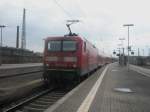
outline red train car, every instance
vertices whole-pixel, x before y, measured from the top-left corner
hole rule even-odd
[[[44,66],[45,70],[44,77],[45,81],[51,83],[68,79],[70,80],[74,80],[79,81],[80,79],[80,77],[84,76],[90,72],[98,68],[98,66],[102,66],[105,63],[102,56],[99,55],[98,50],[97,48],[88,41],[78,36],[64,36],[60,37],[49,37],[45,40],[44,59]]]

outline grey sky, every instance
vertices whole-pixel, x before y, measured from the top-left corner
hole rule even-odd
[[[124,46],[128,45],[127,44],[127,28],[126,28],[121,25],[128,23],[132,23],[136,25],[131,28],[130,37],[131,35],[131,43],[135,50],[139,47],[142,49],[145,49],[145,54],[149,53],[146,51],[150,45],[149,46],[150,39],[150,16],[149,11],[150,9],[149,4],[149,0],[0,0],[0,13],[1,15],[0,20],[0,24],[4,24],[8,26],[4,31],[4,45],[11,46],[15,46],[16,32],[16,26],[19,25],[21,26],[22,20],[22,12],[23,8],[27,8],[27,48],[36,51],[43,51],[43,38],[46,38],[48,36],[59,35],[63,35],[67,33],[67,29],[65,25],[67,19],[77,19],[81,20],[81,22],[72,26],[72,30],[77,33],[86,38],[90,41],[94,43],[99,48],[107,53],[111,54],[113,50],[117,48],[120,42],[117,38],[126,38],[124,42]]]

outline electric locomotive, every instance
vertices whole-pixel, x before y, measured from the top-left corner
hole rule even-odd
[[[69,81],[74,82],[80,82],[80,78],[86,76],[91,72],[95,70],[100,66],[104,65],[105,64],[105,60],[103,56],[98,54],[98,49],[92,44],[87,40],[81,37],[76,34],[72,33],[70,27],[71,24],[67,24],[67,26],[69,30],[69,34],[67,35],[55,37],[47,37],[45,40],[44,59],[44,76],[43,74],[46,83],[51,84],[69,82]]]

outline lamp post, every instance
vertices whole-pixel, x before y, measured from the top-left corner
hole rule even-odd
[[[3,42],[2,33],[2,29],[6,27],[5,25],[0,25],[1,35],[0,50],[0,67],[2,63],[2,40]]]
[[[128,27],[128,59],[127,63],[128,62],[127,66],[128,68],[128,72],[129,70],[129,52],[130,48],[129,43],[129,28],[130,26],[134,26],[134,24],[125,24],[122,26],[127,27]]]

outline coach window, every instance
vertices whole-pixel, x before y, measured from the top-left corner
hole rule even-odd
[[[86,42],[84,42],[84,52],[86,52]]]

